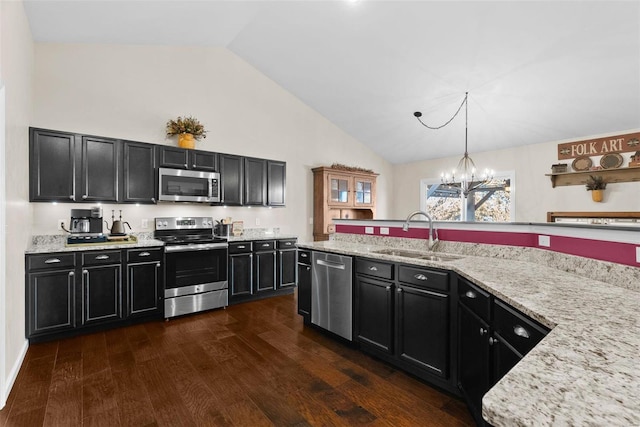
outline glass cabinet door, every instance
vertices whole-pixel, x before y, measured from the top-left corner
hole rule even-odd
[[[355,192],[355,199],[354,204],[357,206],[373,206],[374,202],[373,197],[373,182],[369,180],[365,179],[358,178],[354,178]]]
[[[329,183],[329,204],[340,205],[346,205],[350,203],[350,195],[349,197],[350,189],[350,178],[345,176],[333,175],[328,175]]]

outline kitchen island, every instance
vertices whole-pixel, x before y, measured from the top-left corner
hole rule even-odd
[[[640,327],[637,311],[640,306],[640,293],[624,285],[616,286],[617,276],[612,276],[614,284],[550,267],[549,257],[563,257],[538,250],[527,251],[528,261],[508,258],[509,248],[483,245],[485,256],[469,255],[477,251],[479,245],[470,245],[460,259],[445,261],[418,259],[375,253],[394,244],[401,248],[426,249],[421,239],[397,239],[337,233],[331,241],[297,244],[301,248],[450,270],[467,279],[551,329],[550,333],[483,397],[483,418],[496,426],[533,425],[640,425],[640,354]],[[458,247],[442,242],[441,251]]]

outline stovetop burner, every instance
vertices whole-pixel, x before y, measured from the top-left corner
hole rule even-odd
[[[210,217],[182,217],[172,218],[164,217],[155,219],[155,226],[154,238],[162,241],[169,245],[178,245],[201,244],[226,242],[226,238],[215,237],[213,234],[213,219]]]

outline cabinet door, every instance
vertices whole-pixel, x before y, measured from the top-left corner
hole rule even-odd
[[[524,357],[507,343],[505,339],[494,333],[493,339],[491,340],[493,363],[492,385],[496,383]]]
[[[89,267],[83,268],[82,289],[82,322],[84,325],[108,322],[122,318],[121,265],[107,265],[109,266]]]
[[[75,201],[75,178],[76,168],[75,145],[75,134],[31,128],[30,133],[30,151],[29,156],[30,166],[29,177],[30,201]]]
[[[160,262],[152,262],[148,263],[132,264],[127,265],[127,316],[132,317],[159,314],[161,309],[163,300],[161,292],[161,266]]]
[[[307,264],[299,263],[297,264],[298,271],[298,286],[297,290],[298,294],[297,296],[298,300],[298,313],[304,317],[306,322],[310,322],[311,310],[311,281],[312,279],[311,266]]]
[[[327,174],[328,198],[327,205],[332,206],[352,206],[352,192],[351,194],[352,177],[348,175],[329,173]]]
[[[380,281],[358,276],[356,283],[356,338],[361,344],[389,354],[393,354],[392,336],[393,328],[393,283]]]
[[[118,154],[120,141],[111,139],[86,136],[82,136],[81,150],[82,156],[82,171],[80,179],[81,197],[81,201],[117,201],[118,197]]]
[[[196,150],[190,150],[189,155],[189,167],[192,169],[212,171],[219,172],[218,161],[218,153]]]
[[[243,199],[243,161],[242,157],[228,154],[220,154],[219,157],[221,180],[221,204],[228,205],[242,205]]]
[[[397,355],[400,360],[423,370],[444,378],[448,378],[449,356],[449,327],[450,323],[449,314],[449,299],[447,295],[408,286],[398,286],[396,294],[397,338]]]
[[[255,289],[256,293],[266,291],[275,290],[276,284],[276,255],[275,251],[270,251],[266,252],[256,252],[255,255],[254,265],[255,271],[254,275],[255,281]]]
[[[266,160],[253,158],[244,158],[244,205],[256,205],[261,206],[267,204],[267,196],[266,189],[267,185]]]
[[[252,264],[253,260],[253,254],[249,253],[243,253],[245,254],[229,255],[229,291],[231,297],[253,294],[252,284],[253,280],[253,268]]]
[[[183,148],[168,146],[158,146],[158,152],[159,162],[158,160],[159,167],[166,167],[182,169],[188,169],[188,150]]]
[[[357,176],[353,178],[353,188],[354,194],[353,203],[355,207],[375,207],[375,180],[367,178],[357,177]]]
[[[458,376],[458,385],[466,400],[472,414],[477,421],[482,419],[481,412],[482,408],[481,401],[483,396],[491,386],[490,363],[489,328],[487,324],[462,304],[458,304],[458,317],[458,361],[459,365]]]
[[[288,287],[296,285],[296,265],[297,261],[296,256],[296,249],[291,250],[278,250],[278,288]]]
[[[66,269],[65,270],[51,271],[28,274],[27,302],[28,308],[26,323],[26,332],[28,337],[72,329],[76,326],[75,307],[75,275],[74,270]]]
[[[269,160],[267,162],[267,204],[270,206],[285,206],[286,182],[286,162],[273,161]]]
[[[126,141],[123,144],[123,186],[121,194],[121,201],[133,203],[156,203],[156,189],[157,181],[155,173],[155,165],[156,161],[155,148],[154,144],[149,144]]]

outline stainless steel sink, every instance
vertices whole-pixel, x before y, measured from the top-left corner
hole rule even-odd
[[[424,252],[407,250],[399,249],[392,249],[383,249],[379,250],[371,251],[372,253],[395,256],[411,258],[428,260],[433,261],[451,261],[463,258],[462,257],[445,255],[441,255],[429,254]]]

